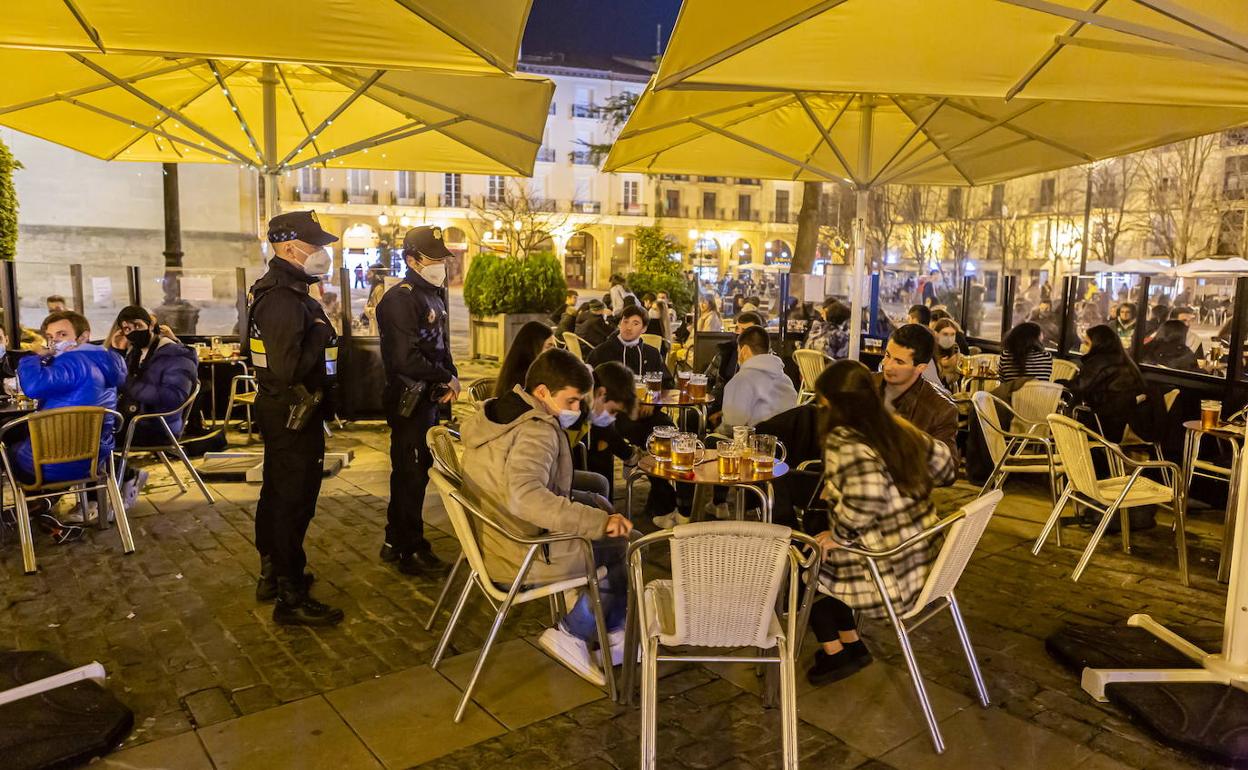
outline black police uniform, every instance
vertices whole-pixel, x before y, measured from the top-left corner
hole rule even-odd
[[[403,280],[386,292],[376,309],[382,361],[386,376],[383,404],[391,431],[391,456],[392,466],[384,558],[400,560],[400,568],[413,553],[420,556],[422,571],[438,571],[442,566],[432,558],[430,545],[424,536],[423,507],[432,457],[426,441],[426,432],[436,424],[439,406],[437,398],[458,374],[450,353],[445,324],[447,312],[441,288],[428,282],[410,268]],[[419,227],[409,231],[404,240],[404,253],[421,253],[428,257],[445,259],[451,255],[442,240],[440,227]],[[405,390],[414,383],[424,383],[424,395],[408,417],[399,415],[399,403]]]
[[[322,479],[325,444],[323,420],[336,367],[337,336],[320,303],[309,295],[309,286],[320,279],[307,275],[300,266],[276,257],[270,260],[268,270],[249,290],[247,346],[256,375],[258,392],[253,410],[265,443],[262,486],[256,512],[256,545],[262,559],[262,572],[270,566],[283,592],[277,596],[280,603],[297,606],[306,599],[304,537],[314,515]],[[338,240],[321,230],[310,212],[293,212],[275,217],[270,223],[269,239],[273,243],[296,239],[319,246]],[[299,429],[287,427],[292,407],[306,395],[319,392],[323,398]]]

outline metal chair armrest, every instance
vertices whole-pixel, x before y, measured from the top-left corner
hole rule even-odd
[[[841,550],[873,560],[878,560],[890,558],[934,536],[965,516],[964,512],[959,511],[940,520],[933,526],[918,533],[892,548],[884,550],[872,550],[837,541],[837,547]]]
[[[591,542],[588,537],[572,533],[557,533],[549,535],[533,537],[525,536],[515,532],[488,517],[457,493],[452,493],[468,513],[483,523],[514,542],[525,545],[543,545],[552,543],[578,540],[583,542],[588,546]]]

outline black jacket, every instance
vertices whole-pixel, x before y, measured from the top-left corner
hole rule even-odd
[[[575,333],[587,343],[595,348],[605,342],[612,333],[613,328],[605,322],[599,314],[584,310],[578,317],[575,329]]]
[[[623,362],[637,377],[647,372],[662,371],[664,388],[675,388],[675,380],[667,369],[658,350],[642,342],[633,347],[625,347],[618,336],[614,336],[597,346],[589,356],[588,363],[593,366],[612,361]]]
[[[394,394],[402,391],[401,375],[417,382],[446,383],[459,375],[452,359],[445,331],[446,308],[440,290],[409,269],[403,281],[386,291],[376,309],[382,361],[386,376],[387,392]]]
[[[1105,438],[1115,442],[1120,441],[1125,427],[1130,424],[1141,436],[1148,438],[1154,431],[1150,413],[1154,404],[1142,404],[1140,400],[1148,391],[1140,373],[1130,362],[1111,355],[1091,354],[1084,356],[1079,372],[1072,380],[1061,381],[1071,392],[1076,403],[1086,405],[1097,417]]]
[[[320,303],[309,295],[308,287],[319,280],[304,273],[300,267],[280,258],[270,259],[268,271],[252,285],[249,294],[247,351],[256,369],[257,385],[261,394],[278,399],[289,399],[292,395],[289,388],[301,384],[310,392],[327,387],[331,381],[325,362],[327,348],[338,346],[336,334]],[[254,349],[253,338],[262,341],[263,350]]]
[[[1188,371],[1199,371],[1196,354],[1182,342],[1172,345],[1155,341],[1142,346],[1140,363],[1167,367],[1173,369]]]

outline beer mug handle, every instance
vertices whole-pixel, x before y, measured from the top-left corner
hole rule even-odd
[[[655,437],[653,433],[647,438],[645,445],[646,452],[653,455],[654,451],[652,447]]]
[[[702,441],[695,441],[695,464],[701,463],[705,458],[706,448]]]

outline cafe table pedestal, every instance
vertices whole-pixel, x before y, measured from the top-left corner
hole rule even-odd
[[[1218,654],[1211,654],[1173,632],[1146,614],[1133,614],[1126,625],[1143,629],[1193,662],[1194,666],[1185,668],[1155,668],[1149,669],[1087,668],[1083,669],[1081,687],[1095,699],[1102,702],[1107,700],[1105,689],[1107,685],[1120,683],[1161,684],[1218,684],[1248,690],[1248,515],[1242,509],[1248,496],[1240,495],[1236,498],[1230,565],[1230,582],[1224,619],[1222,648]],[[1236,469],[1238,490],[1247,488],[1248,463],[1240,463]]]
[[[1219,479],[1224,476],[1217,472],[1212,464],[1199,461],[1199,451],[1201,440],[1204,436],[1209,435],[1228,446],[1231,454],[1231,463],[1226,480],[1229,486],[1224,523],[1224,533],[1217,581],[1226,583],[1230,576],[1230,563],[1232,554],[1234,521],[1239,487],[1237,470],[1240,456],[1240,445],[1244,438],[1243,428],[1229,425],[1205,428],[1200,420],[1190,420],[1183,423],[1185,438],[1181,467],[1183,473],[1184,495],[1188,496],[1194,475]]]
[[[692,410],[697,417],[699,421],[696,433],[700,436],[704,434],[708,419],[707,408],[714,400],[713,396],[708,394],[701,397],[693,397],[679,390],[674,389],[661,391],[647,392],[638,399],[639,406],[646,406],[664,409]]]

